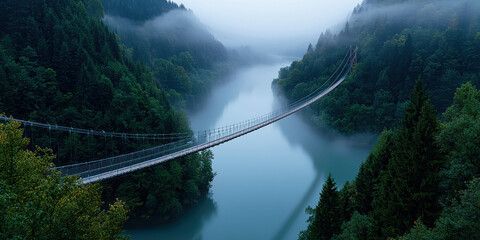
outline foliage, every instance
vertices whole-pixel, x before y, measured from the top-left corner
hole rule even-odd
[[[478,1],[461,1],[413,0],[407,1],[367,0],[354,10],[350,20],[338,34],[334,35],[329,32],[322,33],[315,47],[306,53],[301,61],[296,61],[281,70],[278,77],[274,82],[289,100],[295,101],[304,93],[309,93],[321,86],[336,69],[350,45],[358,46],[358,64],[344,83],[312,106],[314,115],[321,118],[320,123],[346,133],[365,131],[381,132],[386,128],[391,128],[400,122],[404,105],[408,98],[408,94],[417,77],[421,75],[432,95],[432,102],[438,111],[442,112],[450,105],[455,88],[468,81],[478,84],[480,77],[480,66],[474,63],[480,62],[480,39],[477,35],[480,31],[480,5]]]
[[[373,210],[373,201],[375,197],[372,193],[379,188],[380,180],[380,175],[387,169],[389,161],[391,158],[391,150],[393,143],[393,132],[386,129],[379,137],[376,144],[373,148],[370,154],[363,164],[361,164],[359,171],[355,180],[356,195],[354,201],[355,209],[361,214],[366,214],[372,210]]]
[[[336,185],[330,173],[320,193],[320,199],[317,205],[314,209],[308,207],[307,212],[311,214],[308,220],[309,224],[306,231],[302,231],[299,235],[299,239],[318,239],[327,240],[331,239],[334,235],[339,233],[342,220],[341,213],[341,206],[339,196]]]
[[[199,103],[198,99],[205,98],[212,86],[218,79],[220,74],[224,74],[228,68],[226,63],[228,55],[224,46],[211,35],[191,12],[172,2],[164,0],[155,1],[149,0],[130,0],[126,1],[110,0],[103,0],[106,14],[111,15],[104,21],[118,33],[123,44],[128,47],[131,55],[136,61],[141,61],[150,67],[159,84],[166,89],[168,98],[179,109],[195,109]]]
[[[158,133],[189,132],[188,121],[184,114],[174,111],[168,100],[168,94],[158,82],[153,73],[143,64],[132,60],[125,48],[119,45],[117,35],[109,30],[102,21],[103,11],[102,4],[97,0],[31,0],[11,1],[1,0],[0,5],[0,105],[0,111],[20,119],[89,129],[133,133]],[[162,166],[148,170],[159,175],[151,176],[139,173],[117,181],[124,182],[121,189],[116,189],[121,184],[111,185],[107,182],[104,187],[111,193],[123,193],[117,197],[126,201],[134,216],[143,215],[146,211],[136,213],[138,204],[160,209],[162,200],[171,202],[170,196],[154,194],[155,188],[145,188],[137,184],[132,184],[130,179],[135,179],[148,186],[154,185],[153,180],[164,179],[167,175],[173,179],[185,179],[185,183],[178,184],[172,191],[180,199],[178,209],[192,205],[198,198],[198,194],[207,194],[212,178],[211,157],[205,160],[205,155],[195,154],[175,163],[176,167]],[[51,146],[58,157],[56,164],[78,163],[87,160],[139,150],[153,145],[137,141],[109,141],[112,145],[107,147],[107,139],[92,139],[88,136],[81,136],[74,134],[55,137],[56,144],[52,144],[52,137],[47,132],[44,137],[32,138],[30,149],[34,149],[34,145]],[[183,211],[168,210],[166,218],[172,218]],[[29,130],[29,137],[42,135],[35,130],[24,128]],[[191,166],[206,166],[194,171],[190,171]],[[116,195],[109,195],[111,201]]]
[[[339,234],[334,236],[331,240],[367,240],[372,239],[372,230],[373,226],[372,221],[368,216],[362,215],[357,212],[355,212],[352,216],[351,220],[345,221],[342,225],[342,232]]]
[[[400,234],[409,229],[414,221],[420,217],[428,226],[432,226],[440,211],[440,207],[438,203],[439,195],[439,172],[443,164],[443,157],[440,153],[440,149],[435,139],[439,129],[439,123],[436,117],[435,111],[428,98],[424,84],[419,80],[417,80],[405,112],[401,125],[396,131],[390,159],[387,168],[381,176],[378,198],[374,201],[374,219],[383,236],[390,237]]]
[[[445,208],[440,218],[436,222],[434,228],[428,229],[421,223],[416,225],[411,232],[400,238],[401,240],[420,239],[439,240],[456,239],[463,240],[480,238],[480,226],[478,222],[480,215],[480,209],[479,205],[480,201],[480,178],[475,178],[467,184],[467,188],[459,192],[459,199],[454,201],[450,206]]]
[[[123,225],[127,219],[127,209],[124,202],[117,200],[106,210],[102,210],[101,192],[99,184],[85,185],[80,183],[76,177],[67,176],[62,177],[58,171],[53,169],[51,150],[45,150],[38,148],[33,152],[24,149],[30,143],[28,139],[22,137],[23,131],[19,128],[21,123],[0,124],[0,239],[122,239]]]
[[[142,21],[149,20],[162,14],[175,9],[185,9],[183,5],[179,6],[175,3],[171,1],[163,0],[101,0],[105,8],[106,14],[128,18],[138,21]]]
[[[385,239],[404,235],[399,239],[475,239],[480,237],[480,226],[478,222],[480,211],[479,204],[480,174],[475,165],[478,158],[478,125],[477,120],[480,107],[480,93],[471,83],[467,83],[458,88],[453,103],[444,114],[444,122],[440,125],[422,82],[417,81],[405,110],[405,114],[400,126],[393,130],[384,131],[366,161],[362,164],[355,180],[347,184],[340,191],[341,206],[344,215],[341,234],[335,235],[334,239]],[[312,227],[311,222],[318,216],[310,207],[310,226],[299,235],[303,239],[315,239],[309,235]],[[351,218],[347,216],[353,211]]]
[[[356,7],[350,20],[339,34],[322,33],[315,48],[311,46],[301,61],[295,61],[288,67],[281,69],[274,83],[292,102],[302,94],[311,92],[321,85],[334,72],[349,45],[357,46],[359,51],[359,62],[344,83],[312,107],[316,119],[320,117],[322,123],[346,133],[361,131],[384,131],[370,155],[361,166],[358,175],[352,183],[354,190],[344,208],[359,211],[349,219],[344,219],[342,233],[336,236],[337,239],[382,239],[404,235],[401,239],[475,239],[479,233],[478,216],[479,148],[479,124],[480,95],[473,85],[479,83],[480,29],[480,3],[476,1],[399,0],[364,0],[362,4]],[[444,112],[442,125],[437,121],[435,109]],[[426,85],[412,81],[420,76]],[[408,101],[408,90],[413,87],[414,91]],[[455,89],[465,82],[471,82],[461,86],[453,96]],[[428,97],[426,86],[432,95]],[[453,104],[449,106],[454,95]]]
[[[134,217],[142,219],[155,218],[161,221],[166,222],[174,219],[183,213],[185,209],[197,203],[201,197],[206,195],[210,188],[210,184],[215,175],[212,170],[212,164],[213,154],[209,151],[205,151],[195,155],[189,155],[178,160],[167,163],[154,168],[147,169],[122,179],[115,179],[110,181],[104,195],[108,199],[114,196],[125,201],[132,209]]]
[[[480,92],[470,83],[466,83],[459,88],[455,94],[454,103],[447,110],[444,114],[445,122],[438,137],[439,144],[446,153],[450,160],[445,170],[442,171],[442,181],[441,186],[444,193],[444,203],[446,204],[456,196],[457,192],[466,188],[466,183],[476,176],[480,176]]]

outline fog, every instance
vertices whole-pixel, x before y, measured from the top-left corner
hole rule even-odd
[[[445,21],[449,22],[451,18],[445,18],[446,15],[451,14],[460,8],[468,7],[470,11],[463,11],[464,13],[477,13],[480,9],[480,1],[476,0],[437,0],[439,1],[417,2],[405,2],[396,4],[392,4],[379,7],[368,4],[363,4],[361,8],[362,10],[361,14],[355,15],[351,20],[359,24],[363,24],[364,22],[368,22],[375,18],[380,18],[387,17],[391,19],[397,19],[404,22],[406,16],[414,15],[416,19],[421,20],[425,23],[429,22],[433,25],[438,25]]]
[[[362,0],[254,0],[226,0],[220,1],[206,0],[202,1],[194,0],[177,0],[177,4],[183,4],[194,12],[201,22],[206,25],[212,34],[227,47],[235,48],[242,46],[249,46],[256,50],[276,54],[291,54],[300,55],[305,52],[309,43],[315,43],[321,32],[333,27],[344,24],[349,17],[354,8]]]
[[[174,37],[177,39],[169,39],[170,41],[174,40],[177,43],[189,43],[193,42],[198,43],[213,41],[214,37],[210,34],[204,25],[202,25],[192,12],[181,10],[174,10],[153,19],[140,24],[125,18],[106,15],[104,19],[105,23],[117,30],[132,32],[136,32],[147,38],[163,38],[167,37],[169,38]]]

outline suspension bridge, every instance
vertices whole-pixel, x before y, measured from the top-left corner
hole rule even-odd
[[[99,136],[104,138],[139,139],[148,139],[156,141],[168,140],[172,142],[139,151],[101,159],[66,165],[60,165],[55,167],[64,175],[76,175],[80,177],[80,181],[86,184],[97,182],[143,169],[181,157],[208,149],[252,132],[278,121],[303,109],[320,99],[340,85],[345,79],[351,71],[357,60],[357,49],[351,46],[342,61],[330,78],[314,91],[301,99],[289,104],[283,108],[243,122],[215,129],[195,132],[172,133],[164,134],[133,134],[99,131],[68,127],[34,122],[11,118],[3,117],[5,122],[10,121],[15,121],[20,122],[25,126],[48,129],[49,133],[52,131],[60,131],[91,136]]]

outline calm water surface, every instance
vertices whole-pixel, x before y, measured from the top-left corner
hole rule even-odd
[[[355,177],[360,164],[367,156],[375,140],[373,136],[358,136],[349,138],[322,133],[312,128],[301,112],[257,131],[212,149],[215,156],[213,163],[214,170],[217,174],[212,184],[211,194],[190,210],[179,220],[171,224],[158,226],[154,224],[140,229],[131,229],[127,231],[133,240],[142,239],[201,239],[205,240],[246,239],[297,239],[298,233],[306,228],[307,216],[304,211],[308,205],[316,205],[322,185],[330,171],[339,186]],[[191,125],[194,130],[201,130],[225,126],[255,117],[279,108],[284,101],[274,95],[271,89],[271,81],[276,77],[280,68],[289,64],[289,60],[274,64],[254,66],[240,70],[230,76],[226,84],[217,87],[201,111],[190,114]]]

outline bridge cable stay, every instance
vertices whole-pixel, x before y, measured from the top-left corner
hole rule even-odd
[[[303,98],[287,105],[287,107],[280,110],[274,111],[239,123],[210,130],[201,131],[194,133],[190,132],[162,134],[133,134],[97,131],[68,127],[64,127],[56,125],[56,130],[73,132],[90,136],[99,136],[115,138],[121,138],[125,146],[124,140],[131,138],[153,139],[154,141],[169,138],[172,142],[135,152],[114,156],[114,145],[112,142],[112,157],[91,161],[55,167],[65,175],[79,175],[84,183],[89,183],[113,177],[174,159],[191,153],[198,152],[231,140],[268,125],[294,113],[304,108],[322,97],[337,87],[344,80],[355,64],[356,58],[356,50],[350,49],[331,77],[318,88]],[[4,117],[5,122],[10,121],[17,121],[34,126],[52,129],[49,124],[44,124]],[[107,151],[107,145],[105,141],[105,151]],[[329,85],[327,84],[334,79]]]
[[[146,134],[134,133],[121,133],[115,132],[97,131],[71,127],[55,125],[55,131],[60,131],[79,134],[88,135],[103,136],[119,138],[134,139],[141,137],[145,139],[151,140],[155,139],[157,140],[161,139],[165,140],[174,139],[181,139],[191,137],[192,132],[168,133],[159,134],[153,133]],[[47,129],[51,129],[51,125],[47,124],[30,121],[13,118],[10,118],[6,116],[1,116],[0,118],[3,118],[5,122],[11,121],[20,122],[25,126],[29,125],[31,127],[35,127]]]
[[[298,100],[289,104],[288,107],[295,106],[318,93],[320,91],[324,89],[323,87],[332,80],[334,76],[336,76],[335,80],[332,83],[336,82],[340,73],[344,70],[345,62],[350,53],[348,52],[344,57],[337,68],[329,78],[325,81],[323,83],[320,87],[317,88],[309,94]],[[342,71],[339,73],[337,72],[343,67]]]
[[[344,61],[335,72],[337,76],[330,78],[335,80],[329,86],[317,95],[307,98],[303,101],[298,103],[283,111],[277,111],[239,123],[227,126],[195,133],[191,139],[185,139],[132,153],[94,161],[90,162],[58,167],[65,174],[81,176],[84,183],[89,183],[98,181],[130,172],[183,156],[206,149],[225,142],[253,131],[277,121],[300,110],[316,101],[337,87],[346,77],[353,67],[352,62],[353,60],[351,56],[348,62]],[[351,52],[346,54],[352,56]]]
[[[286,110],[287,109],[300,105],[303,103],[316,96],[315,94],[321,91],[321,90],[325,90],[324,86],[327,85],[336,75],[336,77],[333,82],[331,82],[328,88],[335,84],[343,75],[342,73],[344,73],[347,67],[349,62],[345,62],[350,53],[351,52],[347,52],[344,57],[342,61],[335,71],[330,77],[327,81],[326,81],[319,87],[311,93],[301,99],[289,104],[285,107],[282,109],[274,111],[271,112],[255,118],[247,120],[247,121],[241,123],[241,124],[245,124],[246,123],[247,125],[252,122],[256,122],[259,120],[263,119],[267,116],[270,116],[278,113]],[[208,130],[206,131],[211,131],[215,132],[220,131],[225,128],[231,127],[229,126],[225,126],[227,127],[222,127],[218,129]],[[233,124],[235,125],[231,125],[234,129],[238,124]],[[339,72],[337,71],[342,70]]]

